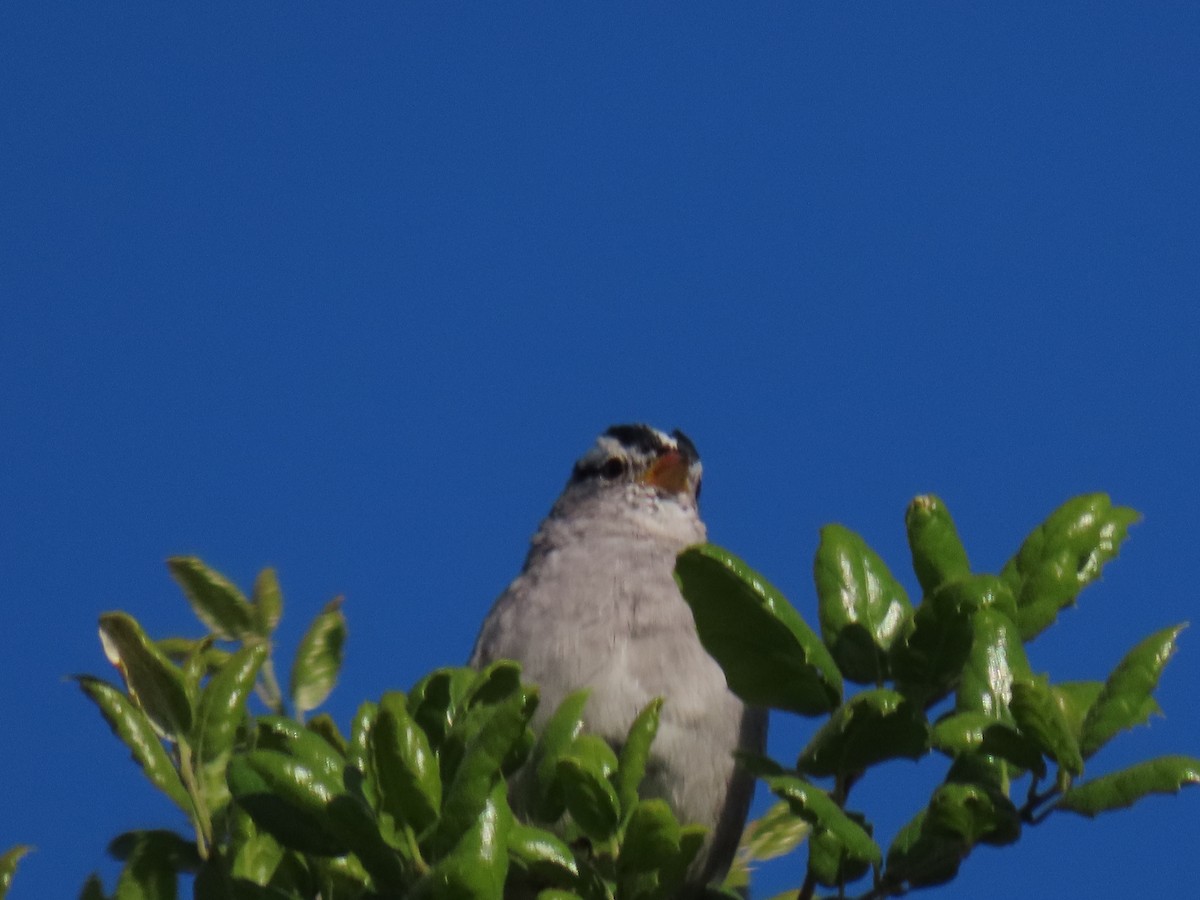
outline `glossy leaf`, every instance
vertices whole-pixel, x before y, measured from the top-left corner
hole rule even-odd
[[[771,584],[734,555],[712,544],[703,544],[684,550],[676,561],[675,578],[692,611],[702,644],[721,666],[731,689],[750,705],[782,709],[806,715],[817,715],[830,711],[841,701],[842,676],[824,644],[794,609]]]
[[[168,569],[181,588],[197,617],[212,631],[220,637],[229,640],[241,639],[253,633],[254,613],[250,603],[236,586],[221,574],[211,569],[196,557],[179,556],[167,559]]]
[[[631,726],[625,741],[620,748],[617,769],[613,780],[623,817],[627,819],[638,803],[638,791],[645,774],[653,740],[657,734],[663,702],[662,698],[657,698],[639,712]]]
[[[512,823],[503,800],[503,786],[499,786],[499,796],[485,796],[477,813],[452,850],[433,867],[406,896],[411,900],[503,900],[508,863],[507,842]]]
[[[978,611],[972,618],[972,643],[962,670],[961,680],[957,690],[956,710],[961,711],[978,711],[997,719],[1010,720],[1009,706],[1012,695],[1012,684],[1017,678],[1030,677],[1030,669],[1017,628],[1008,616],[993,607],[987,607]]]
[[[615,766],[607,769],[594,755],[576,754],[574,746],[572,751],[557,760],[557,777],[562,785],[565,805],[575,823],[588,838],[595,842],[606,842],[615,834],[620,820],[620,802],[612,784],[607,776]]]
[[[823,639],[844,676],[851,681],[867,684],[879,683],[889,675],[888,650],[912,615],[912,609],[906,593],[881,559],[858,534],[838,524],[823,527],[814,562],[814,577],[819,603],[819,619]]]
[[[899,831],[888,852],[884,879],[887,884],[906,884],[912,887],[927,887],[946,883],[954,878],[971,847],[961,836],[941,834],[934,830],[926,828],[927,810],[923,809]]]
[[[252,691],[258,672],[267,656],[268,649],[265,643],[259,642],[242,646],[207,684],[202,694],[196,719],[194,745],[201,763],[223,760],[232,751],[236,730],[244,719],[247,699]]]
[[[116,687],[102,680],[78,675],[76,679],[85,695],[95,703],[112,731],[129,749],[134,760],[154,785],[162,791],[189,817],[193,812],[192,802],[173,762],[144,712],[136,706]]]
[[[1110,675],[1100,693],[1086,714],[1080,745],[1084,758],[1088,758],[1121,731],[1145,723],[1152,714],[1161,710],[1152,696],[1165,666],[1175,651],[1177,638],[1185,625],[1178,625],[1155,632],[1130,650]]]
[[[900,757],[916,759],[928,750],[928,731],[923,714],[902,695],[893,690],[880,688],[861,692],[837,708],[826,724],[817,732],[800,756],[796,767],[803,772],[819,776],[857,773],[882,760]]]
[[[1176,793],[1184,786],[1200,783],[1200,758],[1174,755],[1161,757],[1100,777],[1074,787],[1065,792],[1057,807],[1092,818],[1102,812],[1128,807],[1144,797],[1156,793]]]
[[[1016,596],[1019,609],[1016,621],[1024,640],[1030,640],[1055,621],[1060,610],[1074,603],[1081,589],[1098,578],[1104,565],[1116,556],[1130,526],[1140,518],[1137,512],[1127,507],[1113,506],[1106,494],[1082,495],[1064,503],[1028,536],[1017,553],[1006,565],[1001,574]]]
[[[905,522],[914,570],[922,588],[927,594],[945,583],[963,578],[970,574],[970,564],[953,520],[943,501],[935,495],[929,494],[913,498],[906,512]]]
[[[462,757],[449,784],[445,786],[442,813],[429,843],[432,856],[438,857],[446,853],[481,816],[493,788],[501,778],[502,766],[511,749],[523,736],[537,704],[537,694],[532,688],[525,688],[494,707],[476,707],[477,711],[488,714],[480,728],[465,745]]]
[[[256,735],[256,748],[279,751],[294,757],[312,768],[323,777],[340,784],[342,780],[346,762],[344,757],[324,739],[295,720],[280,716],[267,715],[257,717],[255,721]]]
[[[465,699],[465,705],[469,707],[480,704],[491,705],[500,702],[519,690],[521,686],[520,676],[521,668],[519,664],[510,660],[497,660],[479,672],[476,680],[467,693]]]
[[[772,775],[764,779],[771,791],[787,802],[794,813],[805,819],[809,824],[832,832],[842,844],[850,858],[876,863],[881,862],[881,851],[866,831],[843,811],[824,791],[802,779],[788,775]]]
[[[975,612],[987,598],[987,584],[969,579],[965,582],[952,582],[926,596],[914,612],[902,635],[893,645],[891,656],[892,672],[905,691],[927,704],[939,699],[958,681],[972,645],[973,636],[972,619]]]
[[[442,787],[437,762],[424,733],[408,713],[405,695],[393,692],[383,695],[370,739],[381,809],[393,817],[396,822],[406,824],[419,834],[436,820],[441,807]]]
[[[539,883],[554,883],[569,887],[578,875],[578,868],[573,854],[568,846],[557,836],[545,830],[527,825],[513,824],[509,831],[507,844],[510,859]]]
[[[302,638],[292,667],[289,688],[292,703],[298,717],[323,703],[333,689],[341,667],[346,636],[346,621],[341,609],[341,598],[337,598],[328,604],[313,621]]]
[[[253,588],[253,616],[255,630],[264,637],[269,637],[276,627],[282,616],[282,594],[275,570],[271,568],[265,568],[257,575]]]
[[[1045,775],[1045,766],[1039,746],[1011,725],[980,711],[968,711],[947,716],[933,727],[931,740],[934,747],[953,758],[959,758],[966,754],[982,754],[1005,760],[1021,768],[1033,771],[1040,776]]]
[[[31,851],[32,847],[25,845],[17,845],[6,851],[0,858],[0,900],[5,897],[10,887],[18,864],[22,857]]]
[[[1083,761],[1078,741],[1060,707],[1055,695],[1045,679],[1018,679],[1013,683],[1010,709],[1020,731],[1035,742],[1043,754],[1054,760],[1064,771],[1077,776],[1083,772]]]
[[[260,828],[265,829],[288,847],[307,853],[322,855],[340,855],[353,849],[352,831],[344,827],[346,819],[355,817],[356,800],[345,793],[337,779],[292,756],[273,750],[255,750],[233,757],[227,769],[228,785],[235,799]],[[372,827],[368,813],[363,807],[357,814],[359,820],[354,831]]]
[[[557,762],[583,730],[583,711],[589,695],[589,690],[579,690],[568,695],[559,705],[542,729],[532,753],[531,764],[535,782],[532,814],[536,820],[544,822],[556,821],[565,809],[561,785],[557,775]]]
[[[145,634],[135,619],[125,613],[113,612],[100,616],[100,638],[107,659],[121,673],[131,697],[145,713],[158,733],[173,740],[186,739],[192,725],[192,712],[183,674]]]
[[[467,694],[476,681],[479,673],[468,667],[440,668],[421,679],[409,692],[409,711],[428,736],[432,746],[439,747],[454,724],[464,704]]]
[[[257,828],[248,814],[240,807],[232,806],[229,818],[231,859],[229,863],[230,878],[245,880],[263,887],[269,883],[282,861],[285,851],[284,847],[270,834]]]

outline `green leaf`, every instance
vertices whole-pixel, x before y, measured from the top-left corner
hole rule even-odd
[[[107,659],[121,673],[131,697],[146,714],[159,735],[174,740],[186,739],[191,729],[192,715],[184,675],[146,635],[133,617],[121,612],[112,612],[100,616],[100,639]]]
[[[823,638],[844,676],[851,681],[867,684],[878,684],[889,675],[888,651],[912,615],[912,607],[904,590],[881,559],[858,534],[840,525],[828,525],[821,529],[820,543],[814,559],[814,577],[819,603],[819,619]]]
[[[503,798],[503,785],[497,785],[491,796],[485,796],[477,813],[450,853],[443,858],[423,877],[406,897],[410,900],[503,900],[508,863],[507,843],[512,821]]]
[[[626,739],[620,749],[617,768],[613,781],[624,820],[628,818],[638,803],[638,791],[645,774],[652,744],[658,730],[663,702],[662,698],[656,698],[639,712],[630,728]]]
[[[242,646],[209,682],[202,693],[196,721],[194,744],[201,763],[220,762],[228,757],[232,750],[237,728],[244,721],[247,699],[253,688],[258,672],[267,656],[268,649],[265,643],[258,642]]]
[[[808,870],[817,883],[826,886],[837,886],[851,883],[861,878],[871,870],[871,864],[865,860],[856,859],[848,855],[840,840],[831,832],[819,828],[814,830],[809,842]],[[858,814],[852,814],[853,819],[866,828],[865,818]]]
[[[822,828],[832,833],[842,844],[849,858],[865,860],[875,865],[881,861],[881,851],[864,828],[848,816],[824,791],[802,779],[788,775],[774,775],[764,778],[767,785],[775,794],[788,803],[793,812],[815,827]]]
[[[352,837],[341,824],[356,804],[355,799],[345,794],[340,783],[332,776],[292,756],[273,750],[256,750],[233,757],[228,767],[227,777],[230,790],[237,802],[255,822],[289,848],[318,855],[338,855],[351,851],[353,844]],[[363,808],[359,814],[359,829],[370,826],[369,813]],[[335,816],[335,804],[341,814]]]
[[[940,834],[925,827],[928,813],[927,809],[923,809],[899,831],[888,852],[884,880],[885,884],[898,885],[907,884],[915,888],[942,884],[954,879],[971,846],[959,836]]]
[[[1064,793],[1057,807],[1092,818],[1100,813],[1130,806],[1147,795],[1155,793],[1177,793],[1183,786],[1200,783],[1200,758],[1172,755],[1153,759],[1073,787]]]
[[[1020,835],[1020,819],[1016,808],[1000,791],[988,785],[974,783],[950,782],[937,787],[929,803],[925,828],[943,836],[961,838],[969,847],[981,842],[998,845],[1013,843]]]
[[[341,732],[333,718],[327,713],[321,713],[306,721],[305,727],[322,738],[339,756],[345,757],[349,748],[348,742]]]
[[[445,789],[442,814],[428,843],[432,855],[436,858],[447,853],[476,822],[483,813],[492,789],[502,778],[502,766],[511,749],[521,740],[537,705],[537,694],[533,688],[524,688],[496,706],[474,708],[486,716],[479,728],[467,742],[452,779]]]
[[[229,640],[236,640],[249,636],[253,631],[254,613],[250,603],[236,586],[221,574],[211,569],[196,557],[180,556],[167,559],[168,569],[179,585],[197,617],[211,630],[220,637]]]
[[[583,730],[583,710],[590,692],[585,689],[570,693],[559,705],[544,726],[533,749],[530,764],[534,775],[535,783],[532,813],[535,819],[542,822],[555,822],[565,810],[561,784],[557,776],[557,762]]]
[[[1104,565],[1116,556],[1130,526],[1141,517],[1131,508],[1114,506],[1106,494],[1089,494],[1070,499],[1056,510],[1028,536],[1015,556],[1006,564],[1001,575],[1016,595],[1019,611],[1016,621],[1025,640],[1030,640],[1055,621],[1060,610],[1074,603],[1081,589],[1098,578]]]
[[[950,513],[941,499],[935,495],[929,494],[915,497],[906,511],[905,522],[914,570],[923,590],[928,594],[945,583],[967,577],[970,573],[970,564]]]
[[[78,896],[78,900],[107,900],[106,896],[103,889],[103,885],[99,877],[96,873],[91,873],[86,880]]]
[[[618,862],[620,872],[624,875],[637,872],[650,872],[659,868],[664,861],[678,854],[680,849],[681,827],[669,805],[661,799],[650,799],[638,802],[632,811],[625,833]]]
[[[814,775],[845,775],[862,771],[869,766],[886,759],[904,757],[916,759],[928,750],[928,728],[921,713],[905,697],[894,690],[880,688],[861,692],[837,708],[829,720],[816,734],[802,753],[797,764],[799,771]]]
[[[1023,769],[1033,770],[1040,777],[1045,774],[1045,767],[1039,747],[1029,738],[1010,725],[979,711],[969,711],[946,716],[933,727],[931,741],[935,748],[956,759],[967,754],[982,754],[1003,759]]]
[[[409,692],[409,711],[427,735],[433,747],[439,748],[450,731],[464,706],[465,697],[478,678],[478,673],[473,669],[466,667],[440,668],[421,679]]]
[[[568,846],[554,834],[539,828],[514,823],[510,829],[508,839],[508,851],[511,862],[515,863],[539,883],[558,884],[565,887],[572,885],[578,874],[578,868],[573,854]]]
[[[465,696],[465,706],[470,707],[482,704],[493,705],[502,701],[519,690],[521,686],[520,676],[521,672],[520,664],[514,661],[501,659],[491,663],[478,673],[477,679]]]
[[[233,806],[229,819],[231,859],[229,863],[229,874],[231,878],[245,880],[260,886],[265,886],[271,881],[283,858],[285,849],[270,833],[259,831],[248,814],[239,807]]]
[[[1181,624],[1161,630],[1149,636],[1129,651],[1110,675],[1100,693],[1086,715],[1080,744],[1084,759],[1089,758],[1119,732],[1146,722],[1153,713],[1161,711],[1152,695],[1157,686],[1164,667],[1174,653],[1178,636],[1185,626]]]
[[[1010,709],[1020,731],[1035,742],[1043,754],[1054,760],[1064,771],[1077,776],[1083,772],[1083,761],[1077,739],[1046,679],[1019,679],[1013,682]]]
[[[293,719],[281,716],[266,715],[255,718],[255,748],[284,752],[311,767],[323,777],[340,784],[343,780],[346,761],[328,742]]]
[[[824,644],[782,595],[760,575],[731,553],[709,543],[685,549],[676,560],[675,577],[684,597],[691,608],[702,644],[722,667],[731,690],[751,705],[778,708],[806,715],[818,715],[832,710],[842,699],[842,676]]]
[[[154,785],[165,794],[187,815],[193,815],[192,802],[171,758],[160,741],[147,716],[116,687],[102,680],[87,676],[77,676],[76,680],[85,695],[94,702],[112,731],[129,749],[134,760]]]
[[[408,713],[405,695],[390,691],[382,699],[370,737],[381,808],[399,824],[407,825],[419,834],[435,821],[441,808],[442,788],[437,762],[424,733]]]
[[[944,584],[923,599],[901,637],[892,647],[892,670],[904,690],[928,706],[939,699],[959,681],[976,637],[972,619],[982,609],[1015,610],[1015,602],[1006,586],[993,576],[977,575]]]
[[[10,886],[18,864],[22,857],[31,851],[32,847],[28,845],[17,845],[6,851],[0,858],[0,900],[5,897]]]
[[[275,570],[271,568],[264,568],[256,578],[253,589],[253,610],[254,628],[262,637],[269,637],[276,627],[282,616],[282,594]]]
[[[957,694],[956,710],[961,711],[978,711],[997,719],[1011,720],[1009,709],[1014,679],[1031,676],[1030,669],[1018,630],[1009,617],[994,607],[986,607],[976,612],[972,620],[972,644],[963,668]]]
[[[109,854],[125,863],[118,880],[114,900],[174,900],[177,895],[178,874],[182,871],[194,872],[200,862],[194,845],[173,832],[153,830],[130,832],[121,835],[110,844]]]
[[[615,768],[615,755],[610,766],[607,759],[592,753],[581,752],[578,740],[569,753],[557,760],[557,777],[562,785],[565,805],[579,829],[593,842],[604,842],[613,837],[620,821],[620,802],[608,776]]]
[[[346,636],[346,621],[341,609],[342,598],[334,598],[314,619],[300,642],[291,672],[289,691],[297,717],[323,703],[333,689],[341,667]]]
[[[1104,683],[1099,681],[1075,681],[1073,682],[1062,682],[1051,686],[1051,691],[1069,729],[1077,743],[1082,739],[1083,727],[1088,711],[1094,703],[1103,688]]]

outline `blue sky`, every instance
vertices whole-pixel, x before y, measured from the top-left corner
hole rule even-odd
[[[914,592],[901,525],[909,497],[933,490],[949,503],[977,568],[998,569],[1031,526],[1069,495],[1099,489],[1145,513],[1119,560],[1031,650],[1033,666],[1059,679],[1101,677],[1141,635],[1195,616],[1200,314],[1200,8],[1185,3],[761,5],[442,5],[328,9],[210,4],[205,10],[50,3],[0,6],[0,597],[9,622],[0,635],[1,845],[33,842],[12,897],[72,897],[90,870],[115,875],[103,847],[121,829],[180,824],[64,675],[108,672],[94,632],[97,614],[123,607],[158,635],[198,631],[161,560],[194,552],[246,585],[263,564],[278,568],[287,600],[282,657],[326,599],[344,593],[351,634],[344,677],[328,708],[344,723],[358,702],[465,658],[488,605],[518,569],[529,536],[594,434],[613,422],[641,420],[689,432],[706,460],[705,515],[713,538],[750,560],[815,620],[810,564],[819,526],[836,520],[862,532]],[[1183,794],[1092,822],[1055,816],[1011,849],[978,851],[946,897],[1185,895],[1200,876],[1195,848],[1200,795]],[[1200,753],[1200,647],[1188,632],[1158,695],[1168,713],[1095,758],[1093,774],[1164,752]],[[890,765],[855,795],[888,838],[928,792],[937,763]],[[770,746],[785,761],[800,749],[813,724],[780,716]],[[763,872],[759,897],[799,881],[800,858]]]

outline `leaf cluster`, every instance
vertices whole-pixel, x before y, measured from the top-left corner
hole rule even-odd
[[[945,503],[933,495],[917,497],[906,511],[906,529],[914,570],[923,595],[915,606],[881,558],[856,533],[838,524],[824,527],[814,563],[819,628],[815,631],[767,580],[731,553],[710,544],[687,549],[678,559],[675,578],[692,610],[702,642],[725,670],[731,688],[747,702],[822,720],[791,766],[764,757],[743,760],[784,803],[791,817],[775,815],[776,828],[802,823],[811,829],[805,874],[796,896],[804,900],[824,886],[844,898],[850,886],[864,881],[861,898],[887,897],[951,880],[975,846],[1009,844],[1056,809],[1093,816],[1200,780],[1200,759],[1167,756],[1086,781],[1085,764],[1114,737],[1160,710],[1152,695],[1183,626],[1166,627],[1136,644],[1103,681],[1052,683],[1048,675],[1034,673],[1025,649],[1115,556],[1137,514],[1095,493],[1068,500],[1032,532],[998,574],[974,572]],[[876,842],[870,818],[849,806],[851,791],[869,769],[894,758],[918,759],[932,752],[946,759],[943,782],[886,847]]]

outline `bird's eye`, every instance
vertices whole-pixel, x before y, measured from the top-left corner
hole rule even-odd
[[[611,480],[620,477],[625,471],[625,462],[619,458],[614,457],[607,460],[600,469],[600,473],[603,478]]]

